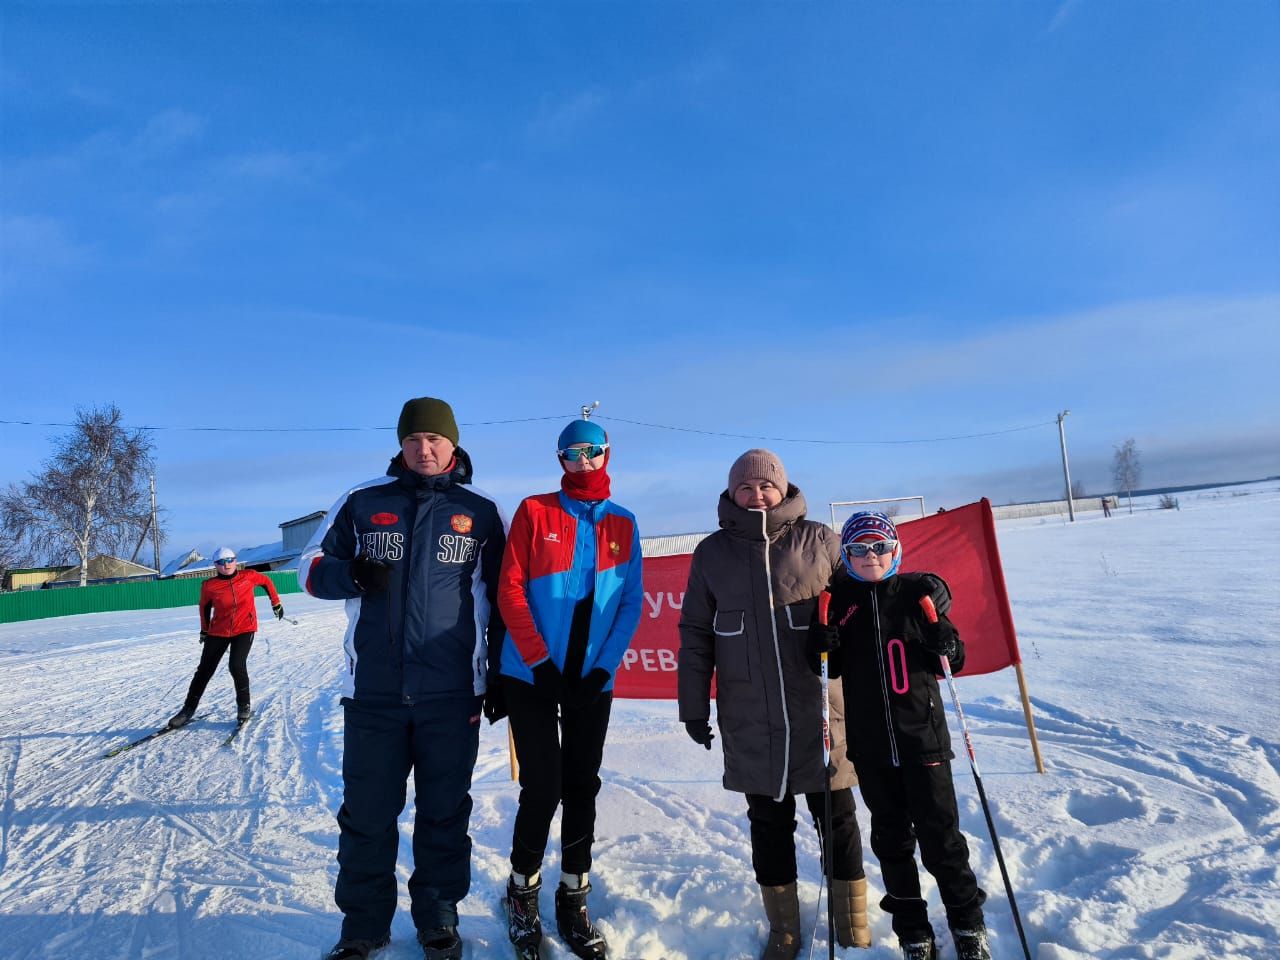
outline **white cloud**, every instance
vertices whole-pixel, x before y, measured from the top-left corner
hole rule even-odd
[[[124,145],[126,153],[149,158],[168,153],[201,139],[206,125],[201,117],[180,109],[167,109],[150,117],[142,130]]]
[[[1055,11],[1051,20],[1045,32],[1050,33],[1054,32],[1063,26],[1083,4],[1083,0],[1065,0]]]
[[[222,171],[232,176],[261,181],[283,181],[312,180],[329,172],[334,168],[335,162],[325,154],[312,151],[266,150],[227,157],[221,164]]]
[[[589,88],[559,102],[543,102],[529,126],[530,134],[537,139],[556,140],[567,137],[593,118],[609,99],[606,92],[598,88]]]
[[[8,292],[23,279],[35,279],[76,267],[90,261],[93,255],[92,248],[75,237],[67,224],[56,218],[38,215],[7,215],[0,218],[0,290]]]

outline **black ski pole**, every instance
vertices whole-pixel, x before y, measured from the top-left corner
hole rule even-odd
[[[835,940],[832,889],[833,870],[832,857],[833,853],[831,775],[831,749],[828,651],[820,654],[820,669],[822,708],[822,729],[824,772],[824,827],[822,834],[824,874],[827,896],[827,922],[828,960],[835,960]],[[819,594],[817,612],[820,623],[826,625],[831,594],[824,590]]]
[[[1032,959],[994,823],[979,771],[971,736],[958,694],[948,658],[940,655],[939,657],[950,692],[954,707],[961,726],[973,776],[984,813],[1015,924],[1026,960]],[[932,623],[937,623],[937,612],[931,597],[926,596],[920,598],[920,604],[927,619]]]

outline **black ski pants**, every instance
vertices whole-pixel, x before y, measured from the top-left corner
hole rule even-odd
[[[561,826],[562,873],[585,874],[590,868],[596,818],[596,800],[602,783],[599,777],[613,696],[607,691],[588,703],[579,702],[571,686],[562,705],[537,693],[531,684],[503,676],[508,718],[519,762],[520,797],[513,834],[511,860],[513,872],[529,875],[540,869],[546,849],[551,822],[558,806],[563,806]]]
[[[190,685],[184,706],[187,711],[194,713],[204,693],[224,654],[229,650],[228,668],[234,682],[237,707],[248,707],[250,703],[250,691],[247,661],[255,634],[250,632],[228,637],[211,636],[202,642],[201,658]]]
[[[457,904],[469,891],[471,847],[467,826],[473,803],[469,792],[478,750],[481,698],[467,697],[431,700],[416,704],[375,706],[344,697],[343,803],[337,817],[340,830],[335,901],[344,915],[343,938],[377,940],[390,930],[397,899],[396,867],[399,842],[397,819],[406,805],[408,775],[414,775],[415,813],[412,849],[415,866],[408,882],[413,922],[420,931],[457,924]]]
[[[931,765],[873,766],[855,763],[860,790],[871,814],[871,848],[880,862],[886,894],[880,907],[892,915],[892,928],[902,941],[919,941],[932,935],[914,854],[918,842],[921,860],[936,882],[951,929],[972,929],[983,926],[982,906],[986,899],[970,866],[967,843],[960,827],[950,762]]]
[[[747,794],[752,850],[752,862],[757,882],[763,886],[781,886],[795,881],[798,875],[794,835],[796,828],[796,799],[789,792],[781,802],[768,795]],[[855,805],[851,788],[831,790],[832,808],[832,827],[833,877],[842,880],[855,880],[864,877],[861,840],[855,813]],[[823,791],[804,795],[819,837],[820,849],[825,851],[825,800]]]

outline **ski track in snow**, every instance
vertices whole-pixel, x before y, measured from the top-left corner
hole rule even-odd
[[[1274,483],[1244,488],[1248,496],[1185,496],[1182,511],[1141,510],[1069,526],[1055,519],[1002,524],[999,531],[1046,773],[1037,776],[1012,672],[958,681],[995,822],[1035,960],[1094,958],[1280,958],[1280,708],[1268,668],[1280,624],[1274,601],[1280,565],[1280,495]],[[233,696],[224,665],[201,703],[207,719],[110,759],[104,751],[156,729],[179,704],[198,657],[193,610],[134,611],[0,626],[0,790],[0,934],[8,957],[179,960],[249,956],[314,960],[336,939],[340,919],[332,902],[341,771],[342,717],[337,695],[343,615],[340,606],[294,595],[286,599],[299,627],[264,619],[250,661],[256,716],[229,748],[221,743],[234,724]],[[720,787],[721,754],[688,743],[671,702],[621,701],[616,705],[603,767],[592,907],[616,958],[726,959],[758,956],[766,929],[751,871],[745,801]],[[508,956],[500,902],[518,790],[509,777],[505,724],[484,727],[474,781],[472,892],[460,907],[469,958]],[[954,716],[958,800],[975,870],[990,896],[987,913],[996,958],[1021,957],[1021,949]],[[404,889],[411,868],[412,782],[400,840],[400,906],[383,960],[419,959]],[[806,945],[820,909],[817,841],[803,812],[797,836]],[[1232,542],[1233,563],[1218,576],[1179,562],[1182,544],[1225,538]],[[878,960],[898,957],[887,916],[872,905],[873,949],[838,955]],[[954,957],[936,891],[927,873],[923,879],[944,960]],[[858,804],[872,896],[884,888],[868,842],[870,819]],[[549,914],[559,855],[552,839],[543,909]],[[548,960],[571,956],[550,934]],[[827,952],[821,925],[814,955]]]

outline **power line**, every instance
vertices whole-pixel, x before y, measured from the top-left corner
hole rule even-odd
[[[388,431],[395,430],[395,426],[363,427],[227,427],[143,425],[135,429],[146,431],[248,433],[292,433]],[[568,415],[549,416],[460,423],[459,426],[481,426],[567,419]],[[16,420],[0,420],[0,425],[19,425],[53,427],[75,427],[76,423],[22,421]]]
[[[1035,429],[1054,424],[1055,419],[1006,429],[951,436],[880,440],[780,437],[717,431],[642,421],[620,417],[597,415],[597,419],[614,421],[648,428],[710,436],[767,442],[824,445],[901,445],[949,442],[998,436]],[[145,431],[239,433],[311,433],[393,431],[393,426],[369,427],[243,427],[146,425],[136,428]],[[472,427],[571,419],[573,415],[545,416],[466,422],[459,426]],[[18,425],[52,427],[75,427],[73,423],[0,420],[0,425]]]
[[[942,437],[884,440],[825,439],[811,438],[778,437],[730,433],[646,422],[617,417],[608,417],[598,414],[598,419],[609,420],[658,429],[729,438],[785,443],[802,443],[824,445],[894,445],[944,442],[996,436],[1035,429],[1056,423],[1052,420],[1002,430]]]

